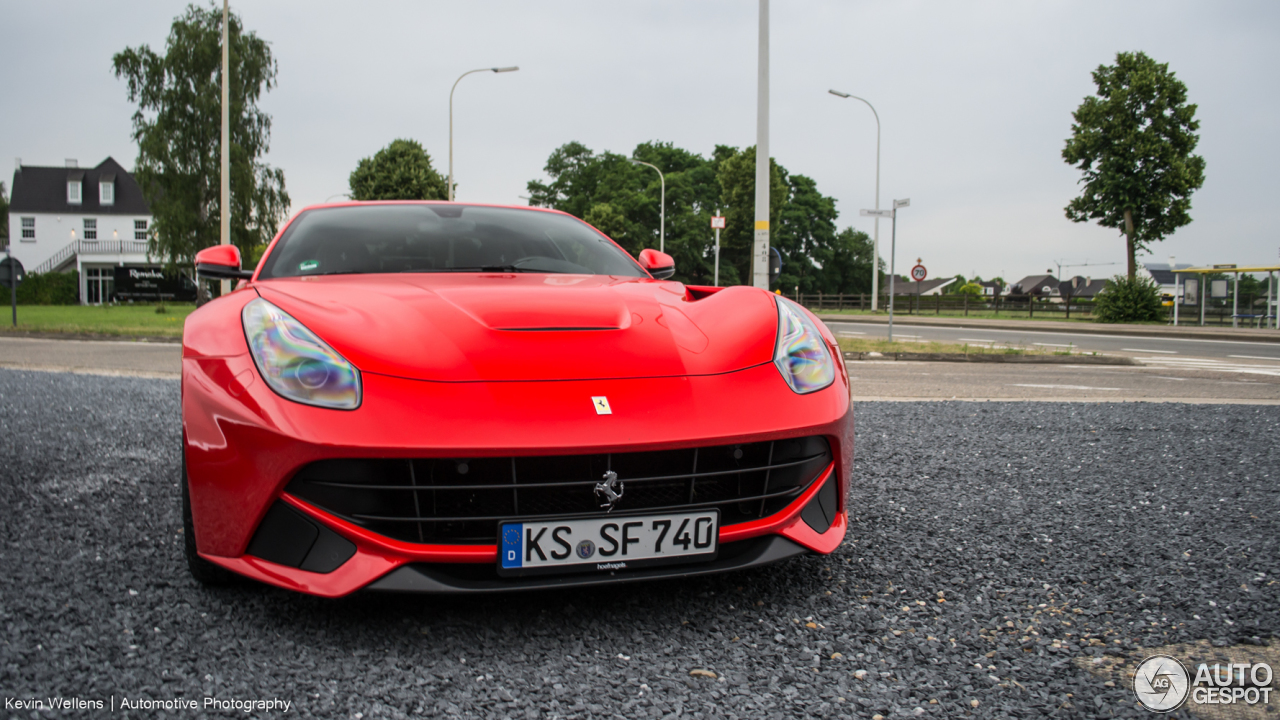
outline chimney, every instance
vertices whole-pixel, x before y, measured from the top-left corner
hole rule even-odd
[[[67,168],[78,168],[78,161],[72,158],[68,158],[65,162]]]

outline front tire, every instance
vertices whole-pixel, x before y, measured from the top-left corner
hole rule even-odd
[[[237,579],[236,575],[199,556],[196,545],[189,489],[189,479],[187,475],[184,448],[180,484],[182,491],[184,554],[190,573],[199,584],[209,586],[218,586],[231,584]]]

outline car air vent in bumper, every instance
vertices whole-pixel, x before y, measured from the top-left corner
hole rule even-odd
[[[614,473],[623,489],[612,510],[614,514],[675,511],[698,508],[718,508],[722,527],[764,518],[783,509],[813,483],[832,462],[830,447],[821,435],[764,442],[647,452],[555,456],[395,459],[349,459],[318,461],[301,468],[285,491],[319,508],[384,536],[415,543],[495,544],[498,523],[505,519],[605,514],[595,485]]]

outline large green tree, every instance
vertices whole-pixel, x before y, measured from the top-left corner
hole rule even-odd
[[[714,281],[715,261],[714,235],[709,218],[718,211],[726,217],[727,228],[721,233],[720,284],[727,285],[749,283],[754,217],[755,149],[717,146],[709,158],[661,142],[640,143],[629,156],[608,152],[596,153],[580,143],[570,142],[553,151],[545,168],[549,181],[529,181],[531,204],[559,209],[585,219],[632,253],[659,245],[661,183],[656,172],[628,160],[641,160],[661,168],[666,180],[666,216],[665,251],[676,259],[676,279],[693,284],[710,284]],[[837,233],[835,201],[819,192],[812,178],[792,174],[773,160],[771,164],[771,221],[775,229],[771,240],[783,256],[783,271],[775,286],[790,292],[856,293],[870,291],[871,252],[868,236],[850,229]]]
[[[1167,67],[1141,52],[1117,53],[1115,66],[1101,65],[1092,73],[1098,95],[1086,97],[1073,116],[1072,134],[1061,153],[1065,161],[1081,169],[1083,192],[1066,207],[1066,216],[1077,223],[1096,219],[1101,226],[1121,229],[1126,239],[1129,279],[1136,276],[1136,251],[1149,251],[1151,243],[1159,241],[1190,222],[1190,194],[1204,183],[1205,159],[1192,153],[1198,142],[1199,122],[1194,118],[1197,105],[1187,103],[1187,88]]]
[[[149,203],[155,224],[148,252],[173,264],[190,262],[197,251],[220,242],[221,62],[222,9],[191,5],[173,22],[162,56],[145,45],[126,49],[112,57],[115,75],[126,80],[129,100],[138,106],[133,118],[133,136],[140,150],[133,173]],[[273,237],[289,206],[283,173],[260,160],[269,150],[271,118],[257,106],[262,93],[276,86],[277,66],[267,41],[245,30],[239,17],[231,13],[228,21],[230,133],[231,241],[249,256]]]
[[[0,245],[7,245],[9,236],[8,231],[8,213],[9,203],[4,182],[0,182]]]
[[[352,200],[447,200],[447,181],[433,168],[430,156],[417,141],[397,138],[370,158],[361,159],[349,179]]]

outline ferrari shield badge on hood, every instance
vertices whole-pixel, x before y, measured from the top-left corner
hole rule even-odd
[[[595,410],[598,415],[608,415],[612,414],[610,405],[607,397],[603,396],[593,396],[592,399]]]

